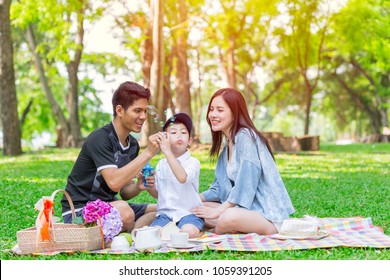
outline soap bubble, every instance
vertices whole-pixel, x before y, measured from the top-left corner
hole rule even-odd
[[[152,105],[148,105],[146,109],[147,113],[151,115],[156,115],[158,111],[156,107]]]
[[[153,118],[153,122],[159,124],[161,128],[164,126],[164,121],[160,119],[157,108],[156,107],[152,105],[148,105],[146,109],[146,110],[149,115],[154,116]],[[164,110],[164,114],[166,117],[167,111],[167,110]],[[174,118],[173,119],[174,121]]]

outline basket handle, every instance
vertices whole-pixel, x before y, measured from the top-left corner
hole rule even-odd
[[[54,199],[55,195],[59,192],[63,193],[68,201],[69,204],[71,209],[72,215],[72,219],[75,218],[75,209],[71,198],[68,193],[64,190],[63,189],[59,189],[55,191],[54,191],[51,196],[51,199],[54,203]]]
[[[51,199],[54,203],[54,198],[57,193],[59,192],[63,193],[68,201],[69,204],[71,209],[72,215],[72,219],[75,218],[75,212],[74,205],[71,198],[68,193],[64,190],[63,189],[59,189],[55,191],[54,191],[51,196]],[[102,224],[99,226],[102,237],[102,247],[104,250],[105,246],[104,233],[102,228]],[[53,227],[53,237],[55,241],[55,231]]]

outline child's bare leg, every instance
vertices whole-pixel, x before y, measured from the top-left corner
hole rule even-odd
[[[183,232],[187,232],[189,234],[189,238],[195,238],[200,236],[201,234],[200,230],[195,226],[191,224],[185,224],[181,227],[181,231]]]

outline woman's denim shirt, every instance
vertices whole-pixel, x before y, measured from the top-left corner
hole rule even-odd
[[[275,162],[266,146],[256,134],[256,139],[251,135],[250,130],[245,128],[240,130],[235,137],[235,143],[233,147],[231,162],[231,173],[234,179],[234,187],[227,176],[228,151],[227,144],[223,149],[218,159],[215,174],[215,178],[209,190],[202,193],[207,201],[216,201],[222,203],[226,201],[233,203],[240,207],[247,209],[256,211],[272,222],[281,222],[289,217],[294,211],[291,201],[277,168]]]

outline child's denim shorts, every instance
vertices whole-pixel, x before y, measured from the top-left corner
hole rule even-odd
[[[200,218],[193,214],[189,214],[189,215],[182,217],[176,224],[179,228],[183,228],[181,227],[186,224],[191,224],[195,226],[201,231],[202,231],[205,224],[204,218]],[[174,220],[165,214],[159,214],[154,220],[150,226],[160,226],[162,227]]]

